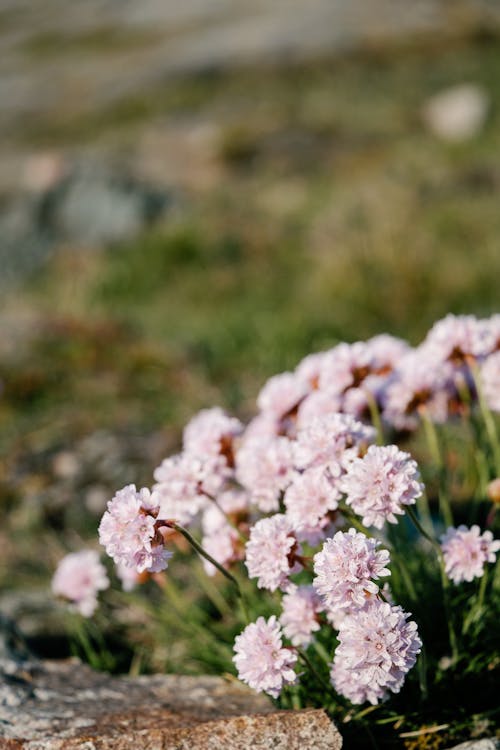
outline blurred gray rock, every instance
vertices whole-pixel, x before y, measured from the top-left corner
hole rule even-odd
[[[32,689],[18,705],[0,705],[0,747],[35,750],[133,750],[140,748],[171,750],[265,750],[272,747],[278,750],[340,750],[343,741],[337,730],[322,710],[276,711],[268,699],[249,690],[239,683],[213,676],[195,677],[168,675],[145,676],[135,678],[115,677],[95,672],[75,660],[42,662],[33,675]]]
[[[133,237],[162,214],[170,201],[169,195],[164,191],[142,183],[132,177],[117,175],[110,171],[85,168],[73,172],[45,193],[40,201],[38,215],[40,228],[48,230],[57,240],[71,242],[80,245],[99,246]]]
[[[170,201],[166,192],[143,183],[130,176],[117,175],[110,171],[88,167],[73,170],[48,190],[40,198],[38,209],[38,225],[43,232],[47,232],[58,241],[81,245],[98,246],[132,237],[162,214]]]
[[[23,637],[14,622],[2,614],[0,618],[0,722],[2,718],[2,709],[10,711],[22,705],[32,694],[32,671],[37,665],[37,661],[28,648]]]
[[[130,175],[117,174],[110,168],[83,165],[65,169],[50,175],[51,179],[45,184],[46,176],[35,175],[26,194],[7,200],[0,208],[0,267],[2,271],[0,278],[0,288],[5,288],[17,280],[28,276],[41,267],[57,246],[66,245],[76,248],[89,247],[94,248],[134,237],[162,216],[171,205],[172,196],[169,191],[145,183]]]

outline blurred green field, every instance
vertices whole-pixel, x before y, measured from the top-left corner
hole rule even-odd
[[[500,39],[482,35],[456,42],[445,49],[424,43],[284,69],[257,69],[178,80],[91,118],[26,123],[18,138],[34,147],[63,143],[69,148],[99,140],[100,148],[131,149],[140,129],[156,120],[219,123],[206,154],[199,145],[188,156],[183,203],[165,222],[137,240],[93,252],[60,251],[38,275],[3,297],[1,311],[5,334],[0,356],[0,425],[0,506],[4,520],[0,533],[0,586],[4,591],[44,589],[61,554],[94,539],[102,504],[88,500],[97,490],[108,497],[125,483],[150,484],[153,467],[179,444],[182,425],[200,407],[220,404],[247,418],[253,411],[256,394],[268,376],[294,366],[302,356],[342,340],[353,341],[386,331],[417,343],[433,321],[449,312],[471,312],[483,317],[498,310],[498,281],[500,277]],[[439,89],[466,81],[482,84],[491,99],[487,124],[477,137],[458,145],[443,143],[425,129],[419,113],[425,100]],[[166,655],[153,655],[151,663],[177,669],[187,653],[182,643]],[[68,452],[77,459],[73,474],[60,463]],[[20,334],[8,321],[27,320]],[[110,440],[111,467],[103,460]],[[90,450],[87,440],[96,434],[100,440]]]

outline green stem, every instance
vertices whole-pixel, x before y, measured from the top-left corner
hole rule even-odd
[[[185,528],[174,522],[168,524],[182,535],[196,551],[219,570],[234,586],[242,608],[244,618],[247,623],[249,622],[249,617],[248,612],[239,583],[236,578],[208,553],[194,538]]]
[[[374,536],[363,524],[345,503],[339,503],[339,509],[341,512],[352,525],[355,528],[369,538]]]
[[[241,596],[241,590],[238,582],[234,576],[228,571],[203,548],[185,528],[174,522],[168,524],[182,535],[196,551],[214,566],[234,585],[239,596]]]
[[[439,496],[439,504],[441,513],[446,526],[453,526],[453,516],[447,494],[446,481],[446,467],[444,463],[439,443],[437,431],[434,423],[427,412],[426,408],[422,408],[420,412],[430,453],[437,467],[438,471],[439,488],[438,492]]]
[[[204,495],[210,500],[224,517],[229,526],[237,533],[240,540],[245,543],[249,540],[244,536],[241,531],[237,525],[222,508],[217,498],[214,496],[204,491]]]
[[[318,681],[327,691],[331,691],[332,686],[326,682],[316,669],[304,651],[297,649],[297,653],[314,676]]]
[[[328,668],[332,667],[331,666],[332,659],[329,655],[324,646],[319,641],[313,640],[313,647],[320,658],[324,661]]]
[[[427,669],[427,661],[426,654],[425,645],[422,645],[421,652],[418,660],[418,664],[419,684],[423,700],[426,700],[428,696]]]
[[[422,526],[427,530],[428,534],[432,536],[434,532],[434,527],[430,510],[429,501],[425,488],[422,494],[416,501],[417,508],[422,519]]]
[[[452,615],[449,594],[449,581],[445,569],[443,557],[441,553],[440,558],[440,568],[444,603],[449,635],[450,644],[452,653],[452,659],[455,664],[458,658],[458,645],[457,638],[452,620]]]
[[[443,554],[439,543],[429,535],[420,523],[412,507],[408,506],[407,511],[410,518],[418,530],[433,546],[437,555],[440,569],[443,592],[443,596],[446,616],[449,634],[450,644],[452,652],[453,661],[456,661],[458,657],[458,644],[455,630],[453,625],[451,607],[449,597],[449,581],[445,570]]]
[[[371,392],[366,389],[363,392],[366,397],[370,413],[371,421],[377,432],[377,445],[384,445],[385,441],[382,422],[378,405],[376,400]]]
[[[418,600],[418,596],[414,587],[411,575],[407,567],[403,557],[398,552],[392,551],[391,556],[394,561],[398,567],[405,586],[407,590],[410,597],[414,602]]]
[[[494,419],[484,397],[479,369],[476,364],[472,364],[470,368],[472,373],[478,396],[478,400],[481,414],[485,426],[493,456],[496,474],[500,476],[500,444]]]
[[[411,506],[407,506],[406,509],[408,516],[416,528],[418,532],[434,546],[437,550],[440,555],[441,553],[441,549],[438,543],[435,538],[430,535],[420,522],[415,512]]]
[[[488,578],[488,572],[486,569],[482,577],[481,577],[478,594],[467,617],[465,618],[462,629],[462,632],[465,636],[473,622],[480,618],[482,609],[484,604],[484,601]]]

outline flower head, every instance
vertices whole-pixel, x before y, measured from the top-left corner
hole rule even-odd
[[[335,688],[354,703],[362,703],[366,700],[375,705],[386,696],[387,691],[398,693],[403,684],[406,674],[414,665],[422,644],[417,632],[417,624],[408,620],[409,614],[405,613],[400,606],[394,606],[373,598],[362,608],[345,617],[341,625],[338,636],[339,641],[331,673],[332,682]]]
[[[441,548],[444,556],[445,570],[449,578],[456,584],[466,581],[470,582],[476,577],[482,577],[484,570],[484,565],[489,562],[496,562],[496,553],[500,548],[500,540],[494,540],[491,531],[486,531],[481,535],[479,526],[473,525],[470,529],[461,524],[458,528],[449,527],[441,539]]]
[[[165,549],[162,536],[157,529],[156,518],[158,514],[158,507],[154,498],[146,487],[138,491],[133,483],[119,491],[107,505],[107,510],[102,517],[99,528],[99,538],[107,553],[115,562],[135,569],[139,573],[145,571],[158,572],[166,568],[172,553]]]
[[[244,441],[237,453],[236,460],[236,475],[239,482],[248,490],[251,502],[264,512],[278,511],[280,496],[289,484],[293,475],[293,462],[292,443],[287,437],[251,437]]]
[[[259,520],[251,529],[249,540],[246,545],[246,564],[250,578],[258,578],[257,584],[259,588],[264,588],[274,591],[287,585],[289,575],[299,571],[300,567],[295,559],[295,554],[297,550],[297,541],[289,520],[284,514],[278,514]]]
[[[320,466],[328,469],[332,477],[340,476],[344,469],[353,458],[359,455],[360,451],[373,441],[375,436],[374,429],[355,420],[352,416],[345,414],[330,414],[315,419],[308,425],[298,431],[295,447],[295,458],[297,467],[301,469]]]
[[[362,516],[363,524],[381,529],[386,521],[397,523],[396,514],[404,514],[403,506],[413,504],[422,493],[423,489],[417,465],[408,453],[399,450],[396,445],[386,446],[375,446],[371,445],[364,456],[353,460],[339,484],[346,497],[346,501],[358,515]]]
[[[294,529],[298,530],[315,528],[329,512],[337,509],[340,493],[330,479],[327,472],[321,467],[309,469],[302,473],[296,473],[284,496],[284,503],[286,507],[286,515],[289,519]]]
[[[91,617],[97,606],[97,593],[109,587],[109,581],[104,566],[100,563],[98,553],[92,550],[85,550],[80,552],[68,554],[60,561],[52,580],[52,591],[56,596],[60,596],[71,602],[75,610],[86,617]]]
[[[289,372],[285,372],[274,376],[269,379],[259,393],[257,400],[258,407],[263,412],[272,415],[279,420],[295,409],[310,390],[308,384],[296,374]]]
[[[454,395],[452,384],[453,369],[449,362],[439,362],[427,349],[420,347],[404,356],[392,376],[383,395],[384,408],[383,415],[387,422],[400,430],[415,430],[419,423],[419,414],[424,409],[432,420],[438,423],[446,422],[450,397]]]
[[[297,655],[293,649],[283,648],[282,642],[281,629],[274,615],[267,620],[260,616],[255,623],[249,624],[235,640],[234,650],[236,654],[233,658],[240,679],[258,692],[265,692],[277,699],[284,686],[294,684],[297,677],[293,668],[297,660]]]
[[[216,407],[209,409],[205,409],[201,411],[190,420],[184,429],[183,438],[183,447],[187,453],[200,456],[224,456],[228,466],[232,466],[234,462],[233,440],[242,433],[243,425],[239,420],[226,414],[222,409]]]
[[[347,609],[353,606],[362,607],[365,603],[368,596],[376,594],[380,587],[371,580],[391,574],[387,567],[390,553],[386,550],[377,550],[380,542],[364,535],[352,528],[347,532],[338,531],[333,538],[326,540],[321,551],[314,556],[314,567],[315,577],[313,581],[314,587],[323,600],[326,608],[332,610]]]
[[[228,470],[224,456],[210,455],[201,456],[187,452],[183,452],[165,459],[155,471],[154,476],[156,483],[153,487],[153,495],[159,507],[158,518],[167,519],[174,519],[184,525],[190,524],[200,511],[206,507],[209,502],[207,495],[216,495],[223,486]]]
[[[322,609],[322,602],[312,586],[306,585],[300,586],[291,586],[283,597],[282,604],[283,609],[280,620],[285,636],[290,639],[291,643],[295,646],[306,648],[312,640],[312,634],[320,629],[317,615]]]

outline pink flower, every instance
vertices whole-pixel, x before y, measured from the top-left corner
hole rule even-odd
[[[154,497],[146,487],[138,491],[133,483],[117,492],[113,499],[107,503],[107,510],[102,517],[99,528],[99,538],[107,553],[115,562],[135,569],[139,573],[145,571],[158,572],[166,568],[172,553],[164,548],[162,535],[157,531],[156,518],[158,510]]]
[[[265,413],[271,414],[277,419],[281,419],[297,407],[310,390],[308,384],[294,373],[286,372],[274,376],[269,379],[260,392],[257,399],[257,404],[260,410]]]
[[[449,314],[434,324],[426,336],[423,346],[436,361],[449,361],[459,364],[469,357],[482,357],[490,353],[493,342],[490,334],[488,320],[478,320],[474,315],[457,315]]]
[[[376,599],[368,601],[365,607],[347,616],[342,623],[338,636],[339,641],[331,673],[332,682],[336,690],[346,696],[352,702],[358,704],[367,700],[374,705],[384,698],[388,691],[396,693],[400,691],[407,673],[414,665],[422,644],[417,632],[417,624],[406,619],[410,616],[398,606],[394,606]]]
[[[117,576],[120,580],[122,585],[122,589],[126,592],[132,591],[139,582],[140,580],[140,574],[133,568],[119,563],[115,565],[115,571]]]
[[[373,337],[366,342],[370,355],[372,372],[379,375],[386,374],[393,370],[399,363],[404,356],[410,351],[410,347],[406,341],[387,334],[381,334]]]
[[[458,528],[449,527],[445,534],[441,536],[441,544],[445,565],[445,570],[449,578],[456,584],[466,581],[470,582],[476,577],[482,577],[484,570],[484,565],[489,562],[496,562],[496,553],[500,548],[500,540],[494,540],[491,531],[486,531],[481,535],[479,526],[473,525],[470,529],[461,524]]]
[[[293,462],[292,443],[287,437],[264,438],[252,437],[243,442],[236,456],[236,476],[241,485],[247,489],[250,497],[250,502],[256,505],[262,512],[270,512],[278,510],[280,497],[292,479],[293,473]]]
[[[320,352],[310,354],[301,360],[295,370],[295,375],[302,381],[307,383],[309,387],[314,389],[318,388],[320,375],[324,363],[329,354],[329,350]]]
[[[314,420],[307,426],[299,430],[294,448],[296,464],[299,469],[303,469],[320,466],[328,469],[332,478],[340,476],[344,469],[352,459],[359,455],[361,449],[365,447],[375,439],[375,430],[355,420],[352,416],[344,414],[331,414]]]
[[[349,388],[358,386],[371,371],[371,355],[368,345],[364,342],[356,342],[352,344],[340,343],[328,352],[323,359],[319,380],[319,386],[321,390],[326,389],[341,394]]]
[[[85,550],[80,552],[68,554],[60,561],[52,580],[52,590],[54,595],[63,597],[72,603],[75,610],[86,617],[91,617],[97,606],[97,593],[109,587],[109,581],[104,566],[100,563],[98,553],[92,550]]]
[[[330,511],[337,509],[340,495],[338,490],[329,478],[328,473],[321,467],[308,469],[302,474],[296,473],[284,496],[284,503],[286,507],[286,515],[289,519],[294,529],[298,531],[315,528]]]
[[[448,417],[448,407],[450,398],[456,394],[453,385],[453,369],[450,363],[440,362],[424,348],[412,351],[402,359],[383,395],[384,407],[383,415],[387,422],[399,430],[412,430],[418,428],[420,412],[424,409],[432,420],[438,423],[444,422]]]
[[[300,567],[295,559],[295,555],[297,551],[297,542],[290,522],[286,516],[281,514],[277,514],[268,518],[261,519],[252,527],[249,540],[246,545],[246,565],[250,577],[258,579],[257,584],[259,588],[264,588],[274,591],[287,585],[289,575],[299,571]]]
[[[297,586],[291,585],[282,601],[283,610],[280,619],[284,634],[294,646],[306,648],[312,642],[312,634],[320,629],[317,615],[322,609],[321,601],[312,586],[305,585]]]
[[[223,485],[228,472],[227,464],[224,457],[218,455],[202,457],[191,453],[184,452],[165,459],[162,463],[154,472],[156,483],[153,487],[153,495],[159,506],[158,518],[176,520],[182,525],[188,525],[209,502],[207,495],[217,495]]]
[[[236,666],[239,678],[255,690],[259,692],[266,692],[274,698],[278,697],[284,686],[295,684],[297,677],[293,668],[297,660],[297,655],[293,649],[283,648],[280,626],[274,615],[267,620],[260,616],[255,623],[249,624],[235,640],[233,661]]]
[[[307,428],[312,421],[318,418],[322,418],[328,415],[339,413],[342,409],[342,396],[327,389],[325,390],[314,390],[302,401],[298,409],[296,426],[298,430]]]
[[[481,376],[483,392],[484,397],[490,409],[496,412],[500,412],[500,351],[498,351],[488,357],[481,366]]]
[[[395,446],[377,446],[371,445],[363,458],[354,459],[348,468],[346,475],[339,481],[340,488],[346,495],[346,501],[358,515],[362,516],[363,524],[381,529],[386,521],[397,523],[396,514],[404,514],[404,505],[414,504],[417,498],[421,496],[424,489],[416,463],[409,454],[401,451]]]
[[[315,577],[313,581],[314,587],[324,602],[326,608],[330,610],[347,609],[353,606],[362,607],[365,603],[367,596],[377,594],[380,587],[371,580],[391,574],[387,567],[390,560],[388,550],[377,551],[380,542],[351,528],[348,532],[338,531],[333,538],[326,540],[321,551],[314,556],[314,567]]]
[[[214,456],[223,455],[230,466],[233,462],[233,440],[243,432],[243,425],[239,420],[226,414],[222,409],[216,407],[202,410],[189,421],[184,430],[183,437],[183,448],[187,453],[200,456]]]

